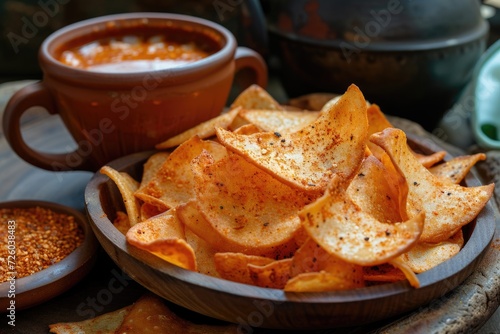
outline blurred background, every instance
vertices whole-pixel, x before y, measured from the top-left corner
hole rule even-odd
[[[259,1],[213,0],[186,0],[182,1],[164,0],[122,0],[118,1],[104,0],[0,0],[0,82],[22,79],[41,78],[41,72],[37,62],[37,52],[44,39],[54,31],[72,23],[86,19],[110,14],[145,11],[154,12],[168,12],[186,14],[202,17],[223,25],[227,28],[237,37],[239,44],[250,47],[265,55],[267,51],[267,32],[264,18]]]
[[[498,39],[500,32],[500,0],[479,1],[475,0],[412,1],[406,0],[364,0],[353,2],[330,0],[141,0],[0,0],[0,83],[28,79],[40,79],[42,74],[37,61],[38,49],[45,38],[57,29],[78,21],[108,14],[143,11],[180,13],[202,17],[223,25],[235,35],[240,45],[249,47],[259,52],[268,64],[275,96],[280,101],[313,92],[342,93],[351,81],[359,85],[367,99],[380,105],[385,112],[413,119],[428,129],[433,128],[438,120],[451,105],[470,78],[473,66],[484,50]]]

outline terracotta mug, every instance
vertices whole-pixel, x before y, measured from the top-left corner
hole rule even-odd
[[[43,80],[22,89],[12,96],[4,111],[3,128],[7,140],[15,152],[28,163],[47,170],[85,170],[94,171],[113,159],[136,152],[153,149],[155,145],[199,123],[219,115],[226,105],[236,73],[240,70],[253,73],[254,83],[264,87],[267,83],[267,67],[261,56],[253,50],[238,46],[235,37],[225,28],[214,22],[190,16],[162,13],[131,13],[106,16],[75,23],[55,32],[44,41],[39,51],[39,60],[43,73]],[[214,49],[212,53],[198,60],[167,68],[140,70],[127,70],[127,66],[111,72],[102,72],[66,64],[61,61],[62,53],[76,46],[85,45],[100,40],[147,33],[164,34],[164,39],[184,37],[189,41],[209,45]],[[62,154],[50,154],[37,151],[28,146],[23,139],[20,127],[20,119],[24,112],[32,106],[42,106],[52,114],[58,113],[78,146],[75,151]]]

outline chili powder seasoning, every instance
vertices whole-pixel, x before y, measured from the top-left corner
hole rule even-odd
[[[84,232],[72,215],[56,212],[50,209],[39,207],[31,208],[6,208],[0,209],[0,222],[1,226],[0,233],[0,282],[8,281],[8,273],[13,271],[7,269],[8,259],[15,263],[17,278],[25,277],[47,268],[51,265],[60,261],[84,242]],[[12,241],[9,245],[9,235],[15,235],[15,258],[12,258]]]

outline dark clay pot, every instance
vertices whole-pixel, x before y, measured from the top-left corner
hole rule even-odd
[[[358,85],[368,100],[381,106],[384,112],[416,121],[428,129],[434,128],[442,115],[455,101],[459,93],[470,79],[473,67],[487,46],[488,24],[481,16],[479,2],[472,0],[443,0],[438,2],[429,0],[416,1],[406,0],[397,1],[361,0],[354,2],[335,0],[276,0],[269,3],[268,21],[272,50],[280,61],[282,83],[289,97],[315,92],[326,92],[343,93],[350,83]]]

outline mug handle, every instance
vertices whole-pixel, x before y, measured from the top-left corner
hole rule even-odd
[[[5,137],[16,154],[31,165],[47,170],[52,171],[85,170],[92,171],[92,169],[87,161],[82,159],[80,163],[69,165],[67,159],[71,155],[77,154],[77,149],[73,152],[67,153],[56,154],[40,152],[33,149],[24,141],[21,131],[21,127],[20,120],[25,111],[31,107],[38,106],[45,108],[51,114],[57,114],[57,109],[52,96],[49,90],[43,82],[36,82],[25,87],[16,92],[10,99],[4,110],[3,121],[3,130]]]
[[[255,51],[251,49],[246,47],[241,46],[236,48],[235,57],[235,73],[237,73],[244,69],[248,68],[252,70],[255,76],[255,80],[252,83],[256,84],[265,89],[267,85],[268,81],[268,75],[267,66],[264,60],[260,54]]]

